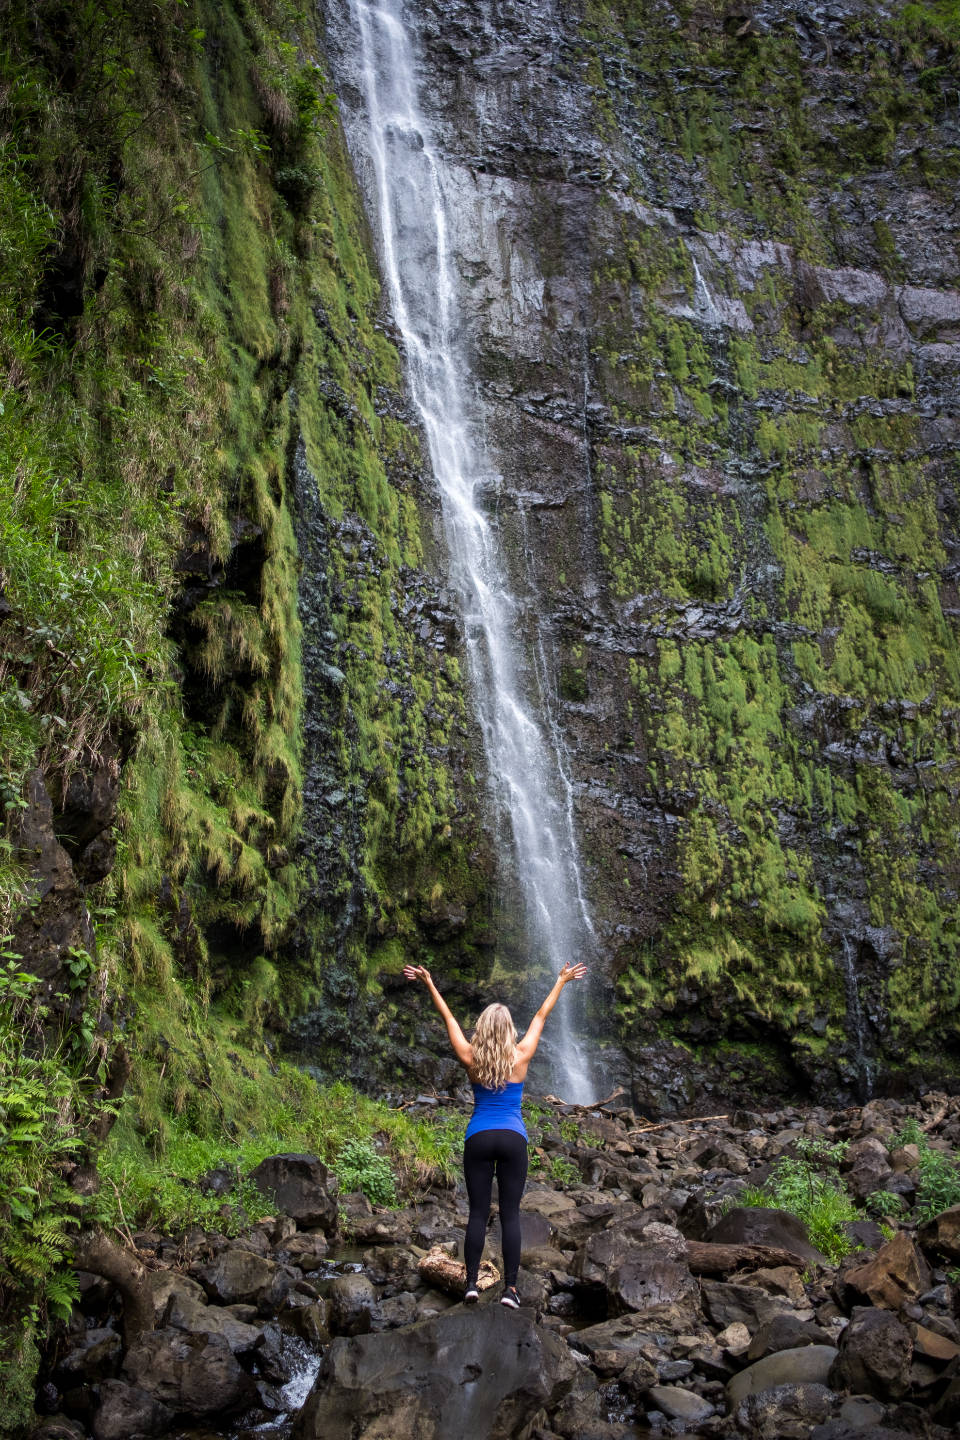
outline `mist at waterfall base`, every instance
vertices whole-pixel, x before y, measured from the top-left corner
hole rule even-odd
[[[451,179],[435,149],[418,101],[414,44],[393,4],[347,0],[345,44],[337,63],[340,92],[363,97],[356,111],[343,104],[346,134],[378,238],[382,270],[405,360],[408,386],[419,417],[440,499],[450,575],[461,604],[471,694],[483,742],[503,866],[512,866],[522,898],[530,961],[529,1001],[534,1008],[567,960],[592,961],[595,943],[577,853],[573,821],[573,794],[559,732],[550,714],[552,699],[535,593],[509,572],[495,525],[482,505],[499,489],[499,476],[483,440],[483,416],[458,343],[457,279],[450,250],[446,195]],[[567,988],[549,1022],[540,1079],[568,1101],[583,1103],[595,1097],[595,1081],[575,1016],[584,1009],[576,986]],[[521,1032],[527,1017],[516,1015]]]

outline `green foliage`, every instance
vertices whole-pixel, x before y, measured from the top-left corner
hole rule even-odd
[[[43,1034],[48,1011],[36,1001],[38,981],[21,968],[20,960],[0,940],[0,1401],[6,1422],[15,1429],[33,1417],[33,1382],[39,1358],[36,1344],[49,1320],[68,1318],[78,1293],[76,1279],[70,1268],[71,1237],[82,1203],[61,1177],[62,1166],[79,1158],[83,1143],[82,1124],[92,1116],[94,1105],[74,1047]]]
[[[843,1227],[847,1223],[863,1218],[862,1212],[853,1204],[835,1170],[846,1146],[801,1139],[797,1144],[797,1157],[782,1157],[768,1180],[760,1187],[748,1187],[738,1198],[738,1203],[748,1206],[766,1206],[791,1212],[804,1223],[812,1244],[833,1263],[837,1263],[854,1248]]]
[[[960,1203],[960,1156],[945,1153],[932,1147],[928,1136],[914,1118],[910,1118],[890,1143],[891,1148],[909,1144],[915,1144],[920,1151],[917,1173],[918,1182],[915,1203],[916,1214],[920,1220],[927,1220]]]
[[[547,1172],[550,1180],[556,1184],[564,1187],[579,1183],[582,1178],[578,1166],[572,1161],[563,1155],[554,1155],[550,1160]]]
[[[378,1152],[371,1140],[353,1139],[347,1141],[337,1155],[334,1166],[343,1192],[362,1191],[371,1203],[383,1206],[390,1206],[396,1203],[396,1184],[393,1170],[387,1158]]]

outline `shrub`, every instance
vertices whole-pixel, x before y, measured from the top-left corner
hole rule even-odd
[[[835,1170],[846,1146],[800,1139],[797,1157],[783,1157],[763,1186],[745,1189],[738,1203],[748,1206],[766,1206],[791,1212],[804,1223],[812,1244],[832,1262],[837,1263],[854,1248],[844,1228],[847,1223],[863,1218],[863,1213],[853,1204]]]
[[[362,1139],[351,1139],[344,1144],[337,1157],[335,1169],[343,1191],[361,1190],[372,1204],[388,1206],[395,1205],[397,1200],[395,1175],[388,1160],[376,1151],[371,1141]]]
[[[921,1128],[917,1120],[910,1118],[891,1142],[892,1147],[913,1144],[919,1149],[918,1184],[915,1207],[919,1219],[927,1220],[960,1203],[960,1164],[955,1156],[931,1148],[928,1136]]]

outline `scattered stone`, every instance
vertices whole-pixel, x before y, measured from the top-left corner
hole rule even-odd
[[[745,1353],[751,1347],[751,1333],[746,1324],[740,1321],[734,1321],[726,1326],[716,1337],[716,1342],[718,1346],[731,1356],[735,1358]]]
[[[783,1312],[761,1326],[750,1343],[746,1356],[748,1362],[752,1363],[774,1353],[807,1345],[828,1344],[830,1339],[826,1331],[811,1322],[799,1320],[793,1313]]]

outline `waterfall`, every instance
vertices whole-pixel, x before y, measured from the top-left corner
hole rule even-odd
[[[418,103],[414,48],[392,0],[349,0],[354,52],[344,57],[348,81],[363,98],[364,113],[346,128],[358,172],[365,177],[379,238],[382,267],[405,354],[410,392],[418,411],[440,497],[452,579],[462,605],[470,686],[483,739],[494,804],[504,823],[525,906],[532,969],[557,973],[566,960],[591,959],[594,938],[577,857],[572,814],[572,793],[558,731],[545,699],[542,640],[527,654],[520,638],[530,617],[512,591],[497,529],[481,506],[500,485],[483,439],[483,419],[457,341],[459,318],[445,194],[451,184]],[[592,1098],[590,1067],[572,1028],[570,990],[566,991],[549,1026],[558,1038],[552,1083],[565,1098],[581,1103]]]

